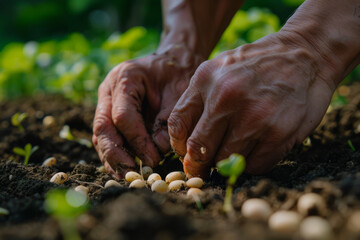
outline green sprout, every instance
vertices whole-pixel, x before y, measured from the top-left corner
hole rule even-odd
[[[354,153],[356,150],[351,140],[348,140],[347,142],[350,148]]]
[[[13,150],[14,153],[21,156],[24,156],[24,165],[27,165],[31,155],[40,148],[37,146],[31,147],[33,146],[29,143],[25,145],[24,149],[18,147],[14,147]]]
[[[59,133],[59,137],[70,141],[75,141],[82,145],[86,146],[86,147],[90,148],[92,147],[92,143],[88,139],[82,138],[77,138],[72,134],[69,126],[68,125],[64,125],[62,129],[61,129]]]
[[[11,118],[11,122],[13,126],[17,127],[21,132],[24,132],[24,126],[23,128],[22,123],[27,117],[28,116],[27,113],[15,113]]]
[[[220,174],[226,177],[228,177],[228,182],[224,201],[223,210],[226,213],[230,216],[234,216],[234,211],[231,200],[232,196],[233,188],[235,184],[237,179],[243,172],[245,168],[246,164],[245,159],[242,155],[238,154],[233,154],[228,158],[223,160],[217,163],[217,167]]]
[[[76,228],[76,224],[77,218],[88,210],[90,206],[88,198],[85,194],[79,193],[72,189],[67,190],[65,189],[53,189],[48,192],[46,196],[45,203],[45,210],[51,215],[58,221],[62,231],[64,235],[64,240],[80,240],[81,238]]]

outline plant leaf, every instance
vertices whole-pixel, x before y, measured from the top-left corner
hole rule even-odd
[[[13,150],[14,153],[21,156],[25,156],[26,154],[25,150],[21,148],[17,147],[14,147]]]
[[[246,164],[245,159],[242,155],[238,154],[233,154],[228,158],[223,160],[217,163],[217,167],[221,175],[228,177],[234,176],[235,178],[236,179],[239,175],[243,174],[242,173],[245,169]]]
[[[30,154],[31,155],[32,154],[39,149],[39,146],[35,146],[31,149]]]
[[[16,114],[12,115],[11,119],[11,123],[12,125],[17,127],[19,125],[19,121],[18,121],[20,113],[14,113]]]
[[[32,145],[29,143],[25,145],[24,149],[26,153],[30,155],[31,153]]]

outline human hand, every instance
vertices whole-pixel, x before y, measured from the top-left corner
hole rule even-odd
[[[169,138],[167,128],[167,119],[178,99],[188,86],[189,80],[197,67],[201,62],[201,58],[191,52],[183,45],[169,45],[167,48],[147,57],[129,61],[120,64],[111,71],[100,86],[98,92],[98,102],[93,125],[93,142],[101,160],[108,172],[116,178],[122,178],[127,171],[137,167],[133,157],[137,156],[142,160],[144,165],[155,167],[161,159],[157,148],[164,153],[170,150]],[[152,136],[147,132],[152,129]]]
[[[236,49],[223,53],[212,60],[203,63],[197,70],[191,80],[188,88],[180,98],[169,118],[168,123],[171,145],[177,154],[184,157],[184,169],[188,176],[207,176],[209,169],[219,161],[234,153],[243,154],[247,160],[246,172],[253,174],[261,174],[271,169],[294,145],[302,142],[320,122],[329,104],[336,85],[323,74],[324,67],[320,64],[319,55],[285,33],[278,33],[268,36],[252,44],[244,45]]]

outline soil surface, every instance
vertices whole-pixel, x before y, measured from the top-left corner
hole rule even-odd
[[[326,210],[313,209],[305,215],[319,215],[329,221],[336,239],[359,239],[359,235],[349,229],[349,220],[354,212],[360,208],[360,84],[354,84],[349,88],[344,87],[340,92],[347,101],[347,105],[330,108],[321,124],[310,137],[311,143],[295,147],[289,155],[265,176],[255,176],[243,175],[238,180],[232,197],[236,215],[235,219],[229,219],[222,211],[226,180],[214,170],[203,188],[205,194],[201,199],[201,209],[193,200],[186,197],[186,189],[176,193],[157,194],[147,189],[130,189],[125,181],[120,181],[121,187],[103,188],[106,181],[113,178],[98,169],[101,165],[95,150],[75,141],[69,141],[59,137],[59,131],[67,124],[75,137],[91,140],[94,106],[82,104],[75,104],[59,96],[40,96],[9,101],[0,102],[0,207],[8,210],[10,214],[0,214],[0,239],[64,239],[64,234],[57,220],[46,212],[44,202],[48,191],[55,188],[72,188],[81,184],[89,187],[90,209],[76,219],[76,227],[82,239],[301,239],[298,232],[282,234],[270,230],[266,222],[247,220],[241,213],[242,202],[250,198],[262,198],[270,204],[273,212],[280,210],[295,210],[299,196],[307,192],[319,193],[326,200]],[[28,166],[23,164],[23,157],[14,154],[13,147],[24,147],[28,142],[40,148],[31,155]],[[154,170],[164,177],[168,172],[181,169],[181,163],[178,159],[167,158],[163,165]],[[25,131],[22,132],[11,124],[11,116],[18,112],[26,112],[28,116],[23,123]],[[50,178],[57,172],[66,172],[70,179],[61,185],[49,182]],[[58,161],[53,167],[41,167],[42,162],[49,157],[55,157]],[[54,116],[56,121],[53,126],[45,127],[42,120],[47,116]],[[355,148],[355,152],[350,146],[350,141]]]

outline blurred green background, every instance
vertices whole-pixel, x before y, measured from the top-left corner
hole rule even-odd
[[[39,93],[60,93],[75,101],[87,101],[96,102],[97,88],[108,72],[112,67],[125,60],[143,56],[155,50],[160,38],[162,24],[161,19],[161,4],[159,0],[12,0],[0,2],[0,99],[17,97]],[[222,51],[233,48],[245,43],[252,42],[270,33],[278,31],[288,18],[303,1],[299,0],[248,0],[243,7],[236,15],[211,55],[212,58]],[[360,71],[359,67],[348,76],[347,81],[360,78]]]

